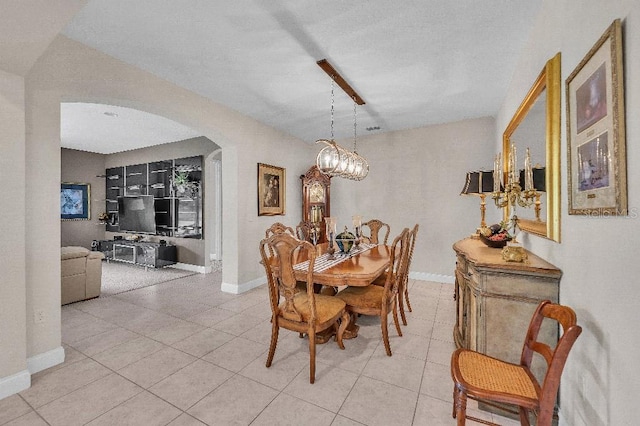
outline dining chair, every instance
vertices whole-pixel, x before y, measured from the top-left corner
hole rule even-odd
[[[400,271],[406,261],[405,251],[407,250],[409,229],[405,228],[394,240],[391,246],[390,257],[390,270],[399,272],[387,274],[385,286],[370,285],[366,286],[349,286],[334,297],[344,300],[354,323],[357,314],[380,316],[383,340],[387,355],[392,356],[389,340],[387,313],[392,312],[395,325],[398,335],[402,336],[397,313],[397,297],[402,275]]]
[[[296,235],[298,239],[305,241],[310,241],[311,243],[311,232],[312,226],[310,222],[302,221],[296,226]]]
[[[464,425],[466,419],[487,423],[488,422],[466,415],[466,404],[467,398],[483,402],[497,408],[506,409],[496,404],[510,404],[518,406],[518,413],[522,425],[529,425],[529,411],[534,412],[537,416],[536,426],[548,426],[552,424],[554,408],[562,372],[571,348],[583,329],[577,325],[575,312],[569,307],[553,303],[546,299],[539,304],[532,317],[525,339],[519,364],[509,363],[475,351],[462,348],[458,349],[451,356],[451,372],[454,383],[453,400],[453,418],[457,419],[457,425]],[[537,338],[543,321],[547,323],[550,320],[558,323],[563,332],[554,349]],[[541,385],[531,371],[533,352],[539,353],[546,362],[547,369]]]
[[[363,235],[363,237],[367,242],[375,244],[387,244],[390,232],[390,226],[387,224],[377,219],[372,219],[362,224],[362,228],[366,227],[369,228],[369,235],[367,236]],[[380,238],[380,231],[382,231],[384,236],[383,238]]]
[[[343,334],[349,322],[349,315],[346,311],[346,303],[338,298],[314,293],[312,279],[316,256],[316,249],[308,242],[299,240],[293,236],[283,232],[264,239],[260,243],[260,251],[268,281],[269,295],[272,312],[272,330],[270,346],[266,363],[267,368],[271,366],[277,345],[279,329],[282,328],[307,334],[309,339],[310,367],[310,384],[315,382],[316,334],[327,329],[333,328],[336,334],[336,340],[340,348],[344,350],[343,339]],[[296,290],[297,282],[293,268],[294,253],[298,250],[306,250],[309,254],[309,264],[306,270],[306,292],[300,292]],[[270,258],[268,252],[269,248],[273,249],[276,254],[275,258]],[[280,303],[281,295],[285,299]]]
[[[279,222],[276,222],[269,227],[265,232],[265,238],[268,238],[274,235],[285,233],[287,233],[295,237],[296,235],[292,227],[287,226]],[[296,286],[298,292],[302,292],[306,291],[306,282],[298,282],[297,287]],[[271,246],[267,246],[268,250],[268,259],[273,259],[276,254]]]
[[[402,321],[405,326],[407,325],[406,314],[405,316],[404,305],[406,303],[408,311],[412,313],[412,308],[410,303],[408,289],[408,282],[411,263],[417,235],[419,228],[419,224],[416,224],[410,232],[409,235],[408,251],[407,256],[407,261],[403,277],[402,287],[399,290],[398,302]]]

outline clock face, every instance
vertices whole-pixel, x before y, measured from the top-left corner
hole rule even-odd
[[[325,198],[325,192],[324,188],[321,184],[316,182],[311,185],[309,195],[310,193],[310,202],[313,203],[320,203],[324,202]]]

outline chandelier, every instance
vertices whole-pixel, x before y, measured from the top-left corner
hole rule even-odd
[[[321,172],[329,176],[336,176],[359,181],[363,179],[368,175],[369,169],[368,161],[357,153],[357,119],[356,110],[359,99],[361,105],[365,103],[362,100],[326,60],[322,60],[317,63],[329,74],[332,80],[331,87],[331,139],[320,139],[315,142],[327,145],[321,149],[316,158],[316,165]],[[334,139],[334,83],[337,82],[354,101],[354,134],[353,151],[349,151],[336,143]]]

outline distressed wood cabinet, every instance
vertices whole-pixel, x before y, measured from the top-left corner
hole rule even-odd
[[[502,258],[500,249],[490,248],[477,239],[468,238],[457,242],[453,246],[457,256],[455,276],[456,324],[454,328],[454,338],[456,346],[471,349],[510,362],[519,362],[523,344],[530,320],[539,302],[546,299],[557,302],[559,297],[559,284],[562,274],[558,268],[528,251],[528,263],[505,262]],[[541,335],[546,342],[555,346],[558,336],[557,327],[543,325]],[[536,376],[540,378],[543,368],[542,362],[533,365]]]

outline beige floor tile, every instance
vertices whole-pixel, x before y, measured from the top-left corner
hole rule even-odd
[[[163,303],[155,309],[155,310],[177,318],[185,319],[211,309],[209,305],[204,304],[193,301],[181,301],[180,302],[172,301],[167,303]]]
[[[53,426],[64,426],[83,425],[122,403],[142,391],[142,389],[119,375],[113,373],[105,377],[60,398],[42,407],[38,411],[47,422]]]
[[[140,337],[141,336],[123,328],[119,327],[113,329],[91,337],[78,341],[73,344],[74,348],[88,356],[92,356],[105,350],[123,343]]]
[[[437,363],[448,366],[450,365],[451,356],[455,349],[455,343],[432,339],[429,347],[429,351],[427,357],[427,361]]]
[[[213,325],[213,328],[231,334],[238,336],[262,322],[263,320],[250,315],[240,313],[217,323]]]
[[[236,375],[230,379],[204,398],[188,411],[189,414],[209,425],[246,425],[252,422],[279,393],[275,390],[247,378]]]
[[[178,417],[168,424],[167,426],[206,426],[206,425],[193,417],[185,413],[184,413]]]
[[[423,394],[419,397],[413,422],[414,425],[445,426],[450,426],[456,423],[452,416],[452,403],[443,401]]]
[[[251,424],[253,426],[263,426],[277,425],[282,426],[287,425],[296,426],[300,425],[311,426],[330,426],[336,414],[317,406],[285,394],[281,394],[273,401],[266,408]]]
[[[117,318],[114,322],[119,325],[132,331],[145,335],[150,333],[163,327],[171,325],[175,322],[176,318],[157,311],[148,310],[142,315],[138,316],[134,319],[128,320]]]
[[[366,377],[361,375],[339,412],[339,414],[349,418],[371,426],[380,425],[411,425],[413,419],[414,409],[418,397],[418,393]]]
[[[203,359],[231,371],[238,372],[258,358],[262,359],[263,365],[266,361],[266,356],[265,352],[268,350],[268,346],[263,344],[248,340],[241,337],[237,337],[204,356]]]
[[[90,383],[111,373],[108,369],[91,359],[88,358],[51,372],[47,374],[36,377],[32,380],[31,387],[19,394],[33,407],[36,408],[74,391]]]
[[[233,373],[227,370],[202,360],[196,360],[196,361],[180,370],[151,387],[149,390],[153,393],[181,409],[186,410],[231,377]]]
[[[339,368],[359,374],[362,372],[377,346],[381,343],[381,335],[374,338],[368,338],[364,335],[360,335],[354,339],[344,340],[345,349],[341,350],[335,342],[330,342],[324,345],[324,348],[316,359],[319,362],[335,366]]]
[[[264,293],[258,294],[259,293],[244,294],[237,298],[228,301],[222,304],[218,305],[218,309],[219,308],[239,313],[259,304],[269,306],[269,298],[267,290],[265,288]]]
[[[401,329],[404,335],[406,333],[421,336],[424,338],[429,339],[431,338],[434,322],[430,320],[418,317],[412,314],[408,320],[407,326],[401,325]],[[390,336],[397,335],[395,329],[392,318],[389,318],[389,332]]]
[[[426,360],[430,341],[431,340],[425,337],[404,332],[404,326],[403,329],[403,336],[398,336],[392,333],[389,338],[391,350],[393,355],[398,354],[406,355],[416,359]],[[383,343],[375,351],[385,351]]]
[[[203,331],[205,327],[195,323],[178,319],[177,318],[173,324],[163,327],[148,334],[147,337],[154,339],[168,345],[178,342],[198,332]]]
[[[299,398],[328,410],[334,413],[337,413],[358,378],[357,374],[328,365],[317,362],[316,369],[316,377],[314,385],[309,383],[309,372],[307,368],[303,368],[302,370],[284,390],[284,393]]]
[[[270,343],[272,331],[272,326],[269,320],[260,323],[254,327],[243,333],[240,337],[267,345],[271,344]],[[292,337],[293,333],[289,332],[279,332],[279,342],[283,339]]]
[[[136,339],[127,341],[119,345],[112,347],[93,356],[95,360],[114,370],[118,370],[158,351],[164,348],[164,344],[145,337],[139,337]]]
[[[386,355],[383,345],[380,345],[376,350],[363,371],[362,375],[407,389],[412,391],[419,392],[425,361],[410,357],[399,353],[395,353],[390,357]]]
[[[72,345],[74,343],[92,336],[95,336],[109,330],[116,328],[116,325],[110,323],[98,318],[93,317],[89,315],[83,323],[69,327],[66,326],[62,328],[62,342]]]
[[[3,425],[8,422],[24,415],[32,411],[31,407],[20,397],[21,396],[16,394],[0,400],[0,425]]]
[[[267,353],[264,353],[240,371],[240,374],[261,383],[276,389],[282,390],[296,377],[298,373],[305,370],[309,372],[309,357],[308,352],[303,352],[287,353],[281,352],[279,356],[277,350],[272,363],[268,369],[265,364],[266,362]]]
[[[455,324],[456,314],[455,310],[456,306],[453,300],[450,301],[441,299],[438,304],[435,321],[440,323],[449,324],[453,326]]]
[[[422,377],[422,383],[420,389],[420,393],[444,401],[452,401],[453,384],[450,367],[449,365],[438,364],[430,362],[427,362],[425,366],[424,373]]]
[[[47,422],[42,419],[37,413],[33,411],[29,413],[15,419],[5,424],[5,426],[48,426]]]
[[[208,328],[171,345],[173,347],[197,357],[201,357],[235,338],[233,335],[217,330]]]
[[[166,402],[146,391],[144,391],[133,398],[106,413],[89,423],[90,426],[111,426],[115,425],[122,426],[156,426],[165,425],[178,417],[182,412]]]
[[[434,323],[433,332],[431,338],[437,340],[450,342],[454,343],[453,334],[453,330],[455,326],[448,324],[438,323]]]
[[[62,344],[63,349],[65,354],[64,362],[61,363],[36,373],[34,373],[31,377],[33,381],[36,378],[47,374],[58,369],[65,367],[78,361],[83,360],[87,358],[87,356],[78,351],[66,344]]]
[[[202,325],[206,327],[211,327],[215,324],[219,322],[229,318],[235,315],[234,312],[214,307],[200,313],[192,316],[187,319],[190,321]]]
[[[363,424],[340,415],[337,415],[334,420],[331,424],[331,426],[359,426]]]
[[[118,373],[146,389],[157,383],[195,361],[195,357],[170,347],[166,347],[136,362],[129,365],[118,371]]]

